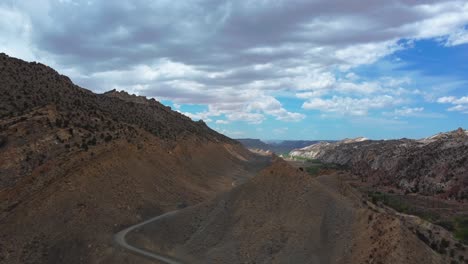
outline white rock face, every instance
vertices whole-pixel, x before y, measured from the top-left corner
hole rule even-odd
[[[461,128],[457,129],[458,130],[443,133],[439,133],[432,136],[417,140],[417,142],[421,143],[426,144],[434,142],[438,140],[444,139],[448,139],[453,137],[465,135],[468,136],[468,130],[465,130]]]
[[[359,138],[350,139],[346,139],[336,142],[332,143],[326,142],[320,142],[300,149],[296,149],[291,151],[290,154],[291,157],[300,157],[312,159],[316,159],[318,158],[326,152],[331,150],[343,144],[348,144],[352,143],[365,141],[369,139],[362,137],[357,137]]]

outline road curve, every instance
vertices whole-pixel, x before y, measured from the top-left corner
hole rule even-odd
[[[170,257],[162,255],[132,246],[132,245],[128,244],[125,238],[128,233],[140,227],[149,223],[169,216],[173,215],[178,211],[173,211],[157,216],[135,225],[129,227],[115,234],[113,238],[116,243],[120,246],[136,254],[155,260],[161,261],[168,264],[181,264],[183,263]]]

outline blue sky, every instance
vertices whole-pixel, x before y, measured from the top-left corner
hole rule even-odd
[[[337,139],[362,136],[378,139],[401,138],[421,138],[444,131],[453,130],[459,127],[468,128],[468,116],[466,111],[449,111],[453,104],[436,101],[443,96],[466,97],[468,93],[468,45],[447,46],[439,39],[424,40],[414,41],[409,47],[395,52],[378,60],[374,63],[353,68],[352,72],[363,79],[360,83],[382,79],[405,79],[405,84],[396,87],[420,92],[413,95],[404,95],[406,100],[401,106],[375,111],[370,111],[365,115],[348,115],[344,113],[328,115],[319,110],[307,110],[302,108],[304,101],[292,95],[288,96],[282,95],[274,97],[289,111],[305,114],[303,119],[297,122],[280,122],[273,117],[268,117],[259,125],[241,121],[224,124],[216,124],[216,120],[225,120],[224,116],[209,122],[210,126],[222,132],[229,131],[233,137],[246,137],[259,138],[267,140],[276,139]],[[179,108],[182,112],[197,113],[208,111],[208,107],[204,105],[184,105]],[[172,101],[165,101],[166,104],[173,106]],[[338,71],[337,75],[346,75]],[[324,98],[331,98],[332,95]]]
[[[69,76],[77,84],[99,93],[113,89],[123,90],[157,99],[196,120],[203,119],[211,127],[234,138],[247,137],[266,139],[336,139],[361,136],[377,139],[400,138],[421,138],[440,132],[468,126],[468,19],[468,2],[460,0],[432,1],[402,1],[348,0],[308,1],[304,0],[224,1],[205,0],[191,1],[93,1],[53,0],[21,1],[6,0],[0,3],[0,51],[25,60],[42,62]]]

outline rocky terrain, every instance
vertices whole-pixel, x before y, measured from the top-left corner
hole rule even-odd
[[[323,141],[312,144],[312,145],[297,149],[292,150],[289,154],[290,157],[299,157],[312,159],[316,159],[321,156],[328,152],[332,151],[336,148],[344,144],[346,144],[365,141],[369,139],[363,137],[359,137],[354,139],[346,139],[336,142],[331,142]]]
[[[72,83],[69,78],[40,63],[29,63],[0,53],[0,227],[0,263],[135,263],[134,259],[112,247],[112,235],[123,227],[169,210],[184,207],[204,201],[223,191],[230,189],[233,184],[243,182],[268,161],[264,157],[256,163],[257,158],[238,143],[212,130],[202,122],[195,122],[152,99],[130,95],[124,92],[111,91],[104,94],[95,94]]]
[[[451,199],[466,200],[468,196],[468,131],[460,129],[419,140],[402,139],[398,140],[378,140],[380,141],[358,139],[353,141],[339,142],[333,144],[321,143],[290,152],[291,156],[296,156],[315,159],[328,163],[334,163],[347,166],[353,173],[361,177],[362,181],[374,186],[383,186],[407,193],[413,193]]]
[[[247,148],[255,151],[262,152],[272,152],[278,155],[281,155],[289,152],[294,149],[301,148],[317,143],[322,141],[299,140],[293,140],[271,141],[265,142],[258,139],[252,139],[247,138],[243,139],[235,139]],[[332,141],[323,141],[324,142],[334,142]]]
[[[131,234],[129,240],[132,244],[145,249],[174,256],[189,263],[330,263],[462,263],[466,256],[466,247],[458,243],[441,228],[431,228],[430,224],[416,217],[402,215],[385,208],[379,207],[368,201],[355,190],[349,186],[345,180],[347,176],[339,173],[320,176],[316,178],[278,159],[272,165],[244,184],[207,202],[182,210],[168,217],[146,225]]]
[[[255,139],[245,138],[243,139],[235,139],[239,142],[245,147],[249,149],[253,149],[265,151],[271,151],[271,146],[270,146],[266,143],[258,139]]]

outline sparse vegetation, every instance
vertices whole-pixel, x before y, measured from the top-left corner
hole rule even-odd
[[[466,216],[462,217],[459,217],[455,218],[454,225],[454,231],[455,237],[465,244],[468,244],[468,217]]]
[[[407,214],[415,215],[425,220],[438,225],[453,233],[455,237],[461,242],[468,245],[468,216],[450,216],[442,215],[435,210],[433,210],[429,207],[425,208],[421,208],[411,203],[401,195],[385,193],[377,191],[373,192],[368,192],[368,196],[373,203],[376,204],[381,203],[396,210],[396,211]],[[442,240],[440,244],[436,247],[439,251],[444,252],[444,250],[440,250],[441,247],[443,249],[448,247],[446,240]]]
[[[317,160],[311,160],[307,161],[312,163],[312,164],[304,169],[312,176],[315,176],[319,174],[321,170],[345,170],[348,168],[347,167],[342,165],[330,163],[322,163],[321,161]]]
[[[82,149],[86,151],[88,151],[88,145],[86,143],[82,143],[81,146]]]
[[[375,192],[369,192],[368,195],[373,203],[376,204],[381,203],[394,209],[397,211],[404,213],[411,214],[411,208],[398,197],[399,196],[384,193],[377,191]]]
[[[7,137],[3,135],[0,135],[0,148],[4,146],[5,144],[6,146],[7,141]]]
[[[108,133],[104,139],[105,142],[108,142],[112,140],[112,136],[109,134]]]
[[[189,205],[184,201],[180,201],[182,202],[178,202],[177,205],[177,209],[182,209],[187,207]]]
[[[299,156],[291,156],[288,154],[286,155],[285,155],[282,157],[288,158],[293,160],[309,162],[313,163],[322,164],[322,162],[321,161],[317,159],[313,159]]]

